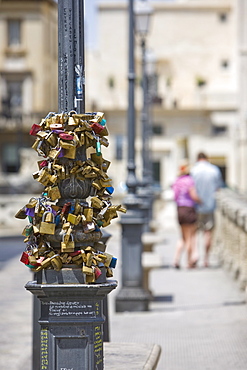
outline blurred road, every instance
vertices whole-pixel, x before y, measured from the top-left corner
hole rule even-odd
[[[150,312],[135,312],[115,313],[115,299],[119,287],[108,296],[109,308],[110,338],[113,343],[132,343],[136,346],[140,343],[155,343],[161,345],[162,352],[157,370],[247,370],[247,315],[246,296],[245,292],[239,290],[238,283],[232,280],[228,273],[219,266],[216,253],[212,252],[211,257],[211,267],[207,269],[203,268],[201,260],[197,269],[187,270],[185,261],[182,259],[182,267],[179,271],[171,268],[175,246],[179,233],[176,222],[176,212],[173,203],[168,203],[165,208],[159,210],[157,217],[158,231],[161,240],[154,248],[155,253],[159,254],[164,267],[152,270],[150,274],[150,286],[154,299],[150,304]],[[1,239],[0,250],[1,259],[0,280],[0,333],[0,369],[17,370],[31,370],[32,295],[23,288],[27,281],[32,280],[32,273],[19,260],[23,247],[18,238]],[[109,241],[107,251],[118,258],[118,263],[114,273],[114,279],[118,280],[121,287],[121,229],[117,221],[106,229],[112,236]],[[203,256],[203,250],[200,245],[201,256]],[[128,365],[126,361],[126,370]]]
[[[21,236],[18,236],[14,237],[4,237],[0,238],[0,270],[6,262],[10,259],[16,256],[20,256],[25,247],[25,243],[24,245],[23,240],[24,238]]]

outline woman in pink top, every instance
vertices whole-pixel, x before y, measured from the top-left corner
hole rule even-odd
[[[189,174],[189,166],[187,161],[184,161],[179,168],[179,175],[172,187],[174,191],[174,195],[177,206],[177,211],[178,221],[180,225],[181,229],[182,239],[178,243],[176,249],[174,260],[174,267],[179,268],[180,266],[180,259],[183,248],[185,247],[187,252],[188,268],[196,267],[197,259],[193,259],[195,252],[195,241],[196,227],[197,217],[195,208],[195,204],[201,202],[196,192],[193,178]]]

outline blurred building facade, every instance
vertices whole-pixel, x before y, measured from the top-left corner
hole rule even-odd
[[[212,162],[220,166],[227,184],[235,188],[238,184],[236,166],[238,155],[236,149],[237,143],[238,117],[238,57],[237,2],[233,0],[191,0],[175,1],[150,1],[154,11],[151,21],[150,31],[147,37],[147,46],[154,62],[154,77],[155,81],[152,110],[153,138],[152,142],[154,177],[156,182],[164,189],[168,188],[176,176],[178,160],[187,156],[193,164],[199,151],[207,152]],[[128,51],[127,38],[128,26],[127,1],[110,2],[102,0],[98,2],[95,18],[97,36],[94,47],[87,51],[87,97],[89,104],[97,109],[103,108],[107,115],[111,133],[117,129],[115,139],[115,161],[118,155],[119,145],[123,145],[122,153],[126,153],[126,128]],[[142,99],[141,83],[141,52],[140,41],[136,35],[136,103],[137,113],[141,110]],[[141,168],[140,154],[137,159],[137,168]],[[141,143],[139,138],[136,145],[139,154]],[[115,172],[124,176],[125,168]],[[121,161],[117,160],[113,164],[121,167]],[[141,117],[137,114],[138,125]]]
[[[148,54],[152,63],[152,70],[150,76],[151,88],[152,155],[155,184],[163,190],[169,188],[177,173],[177,164],[181,158],[188,157],[193,164],[199,151],[206,151],[212,162],[220,166],[227,184],[234,188],[239,188],[239,57],[238,0],[176,0],[164,1],[152,0],[151,4],[154,11],[147,40]],[[28,135],[30,126],[50,111],[57,111],[57,17],[56,2],[47,0],[21,1],[0,1],[0,83],[1,141],[7,145],[6,155],[1,144],[1,182],[5,183],[7,176],[11,184],[31,166],[27,160],[15,171],[15,176],[6,170],[5,158],[11,162],[11,143],[21,137],[18,133],[20,129],[24,138],[20,141],[27,146],[33,141]],[[128,0],[85,0],[86,60],[86,111],[104,111],[110,132],[110,145],[106,152],[106,158],[112,161],[110,172],[117,191],[123,191],[126,177],[127,142],[128,44]],[[141,118],[142,98],[141,75],[141,52],[140,41],[136,35],[135,42],[136,76],[137,176],[141,177]],[[22,150],[23,156],[28,160],[28,151]],[[32,153],[33,162],[36,162],[35,153]]]
[[[0,5],[0,132],[0,156],[1,160],[0,167],[0,185],[2,193],[22,192],[35,190],[36,185],[30,176],[30,170],[36,161],[36,156],[34,150],[31,156],[29,149],[34,140],[28,133],[33,123],[39,123],[41,118],[50,111],[57,111],[57,4],[51,0],[31,0],[27,1],[1,0]]]

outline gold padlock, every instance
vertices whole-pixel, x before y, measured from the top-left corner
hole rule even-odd
[[[114,257],[112,255],[108,253],[104,253],[104,255],[106,258],[104,260],[104,265],[107,267],[109,267],[112,259]]]
[[[33,142],[32,148],[37,151],[38,145],[39,147],[40,139],[37,138],[34,143]]]
[[[91,267],[92,266],[93,258],[93,254],[91,253],[87,253],[86,258],[87,256],[86,262],[86,266]]]
[[[42,218],[41,224],[40,227],[40,234],[47,234],[54,235],[55,233],[55,226],[56,228],[55,222],[55,218],[54,214],[48,211],[47,211],[43,213]],[[46,221],[46,217],[48,216],[48,219],[52,221]]]
[[[72,141],[73,142],[64,140],[61,139],[60,142],[60,146],[65,149],[70,149],[74,147],[75,147],[75,143]]]
[[[51,258],[51,264],[54,269],[54,270],[59,271],[60,271],[63,265],[62,266],[62,261],[59,255],[57,254]]]
[[[38,201],[36,198],[32,197],[26,205],[27,208],[31,208],[35,207]]]
[[[61,151],[61,148],[54,148],[50,150],[48,154],[48,157],[54,160],[57,159]]]
[[[83,266],[82,268],[82,272],[87,275],[92,275],[93,273],[93,268],[91,267]]]
[[[108,267],[106,270],[106,277],[113,277],[113,273],[111,268]]]
[[[96,112],[96,114],[93,119],[92,118],[89,122],[93,123],[96,122],[100,122],[104,117],[104,113],[102,112]]]
[[[41,183],[42,185],[47,186],[49,184],[51,175],[50,174],[46,168],[43,168],[40,173],[39,178],[38,176],[37,181]]]
[[[101,209],[104,205],[104,203],[97,197],[92,197],[91,200],[91,207]]]
[[[29,255],[28,258],[29,264],[32,265],[36,265],[37,263],[35,256],[31,255]]]
[[[55,184],[56,183],[58,179],[57,175],[54,174],[50,176],[49,181],[50,183]]]
[[[46,212],[46,214],[44,220],[45,222],[49,222],[49,223],[53,222],[54,218],[54,215],[50,212]]]
[[[83,211],[84,216],[86,217],[86,221],[88,222],[92,222],[93,218],[93,208],[89,207],[85,207]]]
[[[92,182],[92,186],[96,188],[96,189],[100,191],[102,188],[101,183],[100,185],[100,180],[96,179]]]
[[[21,208],[15,215],[15,218],[21,219],[25,219],[27,217],[25,209],[25,207]]]
[[[70,116],[67,123],[70,127],[71,126],[77,125],[77,123],[73,116]]]
[[[50,146],[54,148],[57,144],[57,139],[56,135],[52,132],[50,132],[46,138],[46,140],[50,145]]]
[[[48,193],[48,197],[53,201],[54,201],[61,198],[61,196],[60,191],[58,186],[52,186],[47,189]]]
[[[85,137],[83,132],[79,135],[78,139],[79,137],[79,146],[83,146],[85,143]]]
[[[76,155],[76,148],[77,147],[73,146],[69,149],[66,149],[64,156],[65,158],[74,159],[75,159]]]
[[[107,127],[102,128],[104,129],[99,133],[99,136],[108,136],[109,134]]]
[[[69,240],[66,244],[65,239],[65,235],[64,233],[63,238],[61,244],[61,252],[64,253],[62,252],[70,253],[74,252],[75,245],[74,241],[73,234],[69,235],[71,236],[71,240]]]
[[[33,225],[31,224],[27,224],[29,225],[26,225],[22,232],[22,235],[26,237],[30,236],[33,232]]]
[[[78,254],[80,255],[77,255],[73,257],[72,258],[72,263],[74,263],[79,266],[82,265],[83,261],[82,254]]]
[[[108,187],[112,186],[112,179],[109,178],[105,180],[104,179],[100,179],[101,188],[102,187]]]
[[[108,169],[111,163],[110,161],[104,159],[102,165],[102,170],[106,172]]]
[[[103,159],[102,154],[98,155],[96,154],[98,153],[91,153],[91,160],[95,163],[99,165],[101,165],[103,163]]]
[[[97,251],[104,252],[105,252],[106,248],[106,244],[101,241],[96,242],[94,243],[94,247]]]
[[[37,132],[36,136],[37,136],[43,140],[44,139],[47,137],[47,132],[43,131],[38,131],[40,132]]]
[[[77,216],[73,214],[69,213],[67,217],[67,221],[70,222],[70,223],[75,225],[78,224],[77,221]]]
[[[93,273],[90,275],[86,274],[86,280],[85,278],[86,283],[94,283],[96,279],[95,276],[95,274]]]

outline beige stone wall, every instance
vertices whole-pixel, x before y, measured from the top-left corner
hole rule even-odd
[[[154,161],[160,161],[162,189],[167,189],[176,176],[178,160],[187,152],[192,163],[194,163],[198,151],[204,150],[212,157],[223,158],[222,162],[227,166],[227,180],[229,185],[235,187],[238,183],[236,167],[237,160],[237,134],[236,130],[238,102],[237,53],[237,2],[233,0],[206,1],[186,0],[188,1],[165,2],[157,1],[151,2],[154,9],[146,46],[152,50],[157,60],[158,86],[158,93],[162,100],[162,104],[153,108],[152,112],[154,123],[163,127],[163,136],[153,136],[152,144]],[[127,133],[128,75],[128,23],[127,2],[118,2],[100,1],[97,18],[98,42],[93,51],[87,50],[86,83],[88,109],[95,107],[106,112],[112,138],[117,133]],[[142,90],[140,85],[141,71],[141,55],[140,40],[135,36],[136,88],[135,96],[137,112],[136,116],[137,136],[136,145],[137,151],[136,156],[137,174],[141,173],[141,165],[140,110],[142,106]],[[212,137],[212,125],[228,126],[227,135]],[[126,171],[120,171],[117,178],[125,182]],[[196,84],[199,79],[205,79],[206,83],[202,88]],[[221,14],[226,16],[226,22],[220,20]],[[228,62],[228,67],[223,67],[223,62]],[[174,110],[174,101],[178,104]],[[112,88],[109,81],[113,82]]]
[[[153,50],[157,60],[157,69],[159,76],[159,91],[163,99],[163,108],[170,108],[172,102],[175,98],[181,109],[208,108],[236,108],[236,15],[233,1],[223,1],[189,1],[169,3],[153,2],[154,12],[151,20],[150,31],[147,40],[147,46]],[[126,57],[128,49],[128,19],[126,6],[117,4],[111,5],[106,1],[101,3],[98,12],[99,41],[97,50],[92,53],[88,52],[88,102],[96,101],[100,106],[120,108],[126,107],[127,101],[126,97],[128,61]],[[136,67],[137,78],[140,79],[140,63],[141,57],[139,41],[136,36]],[[198,88],[197,83],[198,78],[206,81],[205,87]],[[141,104],[141,89],[137,88],[137,102]],[[110,89],[108,83],[111,76],[115,82],[115,87]],[[220,22],[220,14],[226,14],[227,18],[226,22]],[[221,65],[226,59],[229,63],[229,67],[224,69]],[[169,80],[172,86],[166,85]]]
[[[23,91],[24,107],[24,114],[39,113],[43,113],[50,109],[51,110],[57,109],[57,12],[56,5],[51,1],[46,0],[41,2],[25,1],[1,1],[0,4],[0,67],[1,75],[7,72],[28,74],[28,76],[24,83]],[[16,49],[7,49],[7,19],[21,19],[21,45]]]

